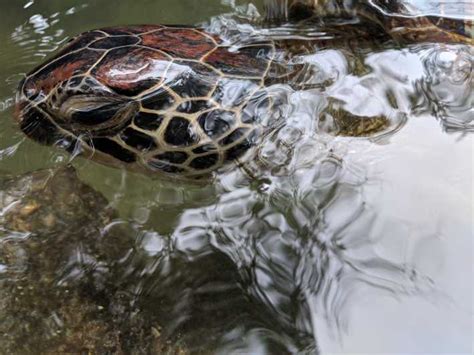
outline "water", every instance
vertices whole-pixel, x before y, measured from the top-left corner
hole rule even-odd
[[[17,221],[18,232],[2,219],[0,281],[9,295],[18,293],[20,314],[40,308],[48,321],[36,323],[1,308],[20,335],[19,323],[36,324],[37,332],[25,341],[22,334],[7,343],[19,352],[36,349],[39,343],[49,349],[63,349],[53,342],[64,334],[71,349],[77,349],[79,331],[69,315],[79,309],[87,315],[78,320],[100,336],[113,339],[115,326],[127,335],[118,341],[125,350],[146,348],[154,340],[147,333],[152,328],[165,338],[191,352],[230,353],[472,353],[473,129],[472,46],[424,43],[401,47],[388,45],[350,51],[335,47],[296,56],[293,61],[308,67],[308,90],[278,83],[268,90],[282,105],[266,119],[267,131],[250,163],[220,173],[211,184],[201,185],[164,181],[109,168],[49,147],[40,146],[25,138],[12,119],[13,94],[21,77],[74,34],[91,28],[130,23],[203,23],[209,31],[217,32],[236,46],[264,37],[305,38],[322,35],[316,30],[291,28],[258,29],[250,23],[262,12],[262,4],[209,1],[124,1],[117,3],[98,1],[41,1],[3,2],[0,6],[0,83],[0,172],[14,182],[21,174],[47,168],[57,169],[72,162],[81,180],[107,197],[93,209],[74,213],[79,221],[66,223],[77,227],[61,231],[33,230],[47,241],[38,245]],[[390,126],[366,138],[336,135],[336,109],[341,109],[355,116],[388,117]],[[455,17],[473,16],[461,3],[416,2],[422,12],[432,14],[447,13]],[[15,206],[32,179],[20,185],[2,184],[2,218]],[[62,197],[80,189],[73,176],[66,174]],[[32,288],[31,296],[8,289],[11,285]],[[68,284],[69,303],[54,294]],[[47,179],[37,201],[48,196]],[[27,203],[25,216],[36,207]],[[78,206],[90,205],[77,196]],[[31,265],[40,270],[40,277],[30,270]],[[12,244],[15,257],[7,257]],[[41,223],[49,225],[47,212]],[[130,324],[144,333],[130,331]],[[109,216],[109,209],[117,210],[117,215]],[[33,345],[21,349],[21,342]],[[59,213],[59,221],[69,219]]]

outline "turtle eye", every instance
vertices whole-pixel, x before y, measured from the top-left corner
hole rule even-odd
[[[75,123],[89,126],[100,125],[112,119],[128,105],[130,104],[130,101],[112,96],[99,96],[84,94],[76,94],[67,98],[55,107],[50,108],[52,114],[61,121],[71,123]]]
[[[65,101],[62,106],[64,109],[62,113],[63,117],[67,118],[76,123],[87,126],[92,126],[104,124],[106,122],[115,118],[119,112],[123,110],[127,103],[123,102],[112,101],[106,98],[82,96],[80,95],[71,98]]]
[[[90,133],[107,132],[114,134],[125,126],[134,116],[138,110],[138,104],[132,100],[112,95],[101,96],[90,94],[76,94],[67,98],[60,103],[59,107],[53,108],[49,108],[50,113],[59,125],[64,127],[77,134],[88,132]]]

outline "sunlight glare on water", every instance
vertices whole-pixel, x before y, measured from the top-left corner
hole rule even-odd
[[[0,4],[0,40],[5,44],[0,51],[0,126],[0,284],[5,286],[1,292],[0,313],[7,321],[0,328],[0,347],[20,353],[41,347],[44,352],[74,350],[82,329],[74,321],[92,329],[90,337],[103,337],[126,352],[160,348],[155,343],[165,339],[189,352],[273,354],[294,353],[471,353],[472,332],[473,140],[473,46],[458,44],[424,43],[402,46],[359,38],[358,47],[334,39],[332,29],[285,25],[268,28],[260,24],[262,4],[230,1],[130,1],[113,4],[105,0],[83,1],[30,1]],[[324,40],[327,46],[275,58],[303,70],[300,78],[270,85],[266,90],[275,104],[272,108],[258,111],[263,131],[251,156],[242,164],[221,170],[212,182],[203,185],[156,179],[110,168],[55,148],[40,146],[23,136],[12,115],[16,87],[21,78],[75,34],[91,28],[134,23],[200,24],[236,49],[267,39],[286,41],[288,52],[296,41]],[[412,1],[424,13],[467,17],[461,2]],[[26,340],[15,312],[29,313],[40,304],[43,319],[35,325],[37,331]],[[44,203],[53,209],[41,208],[40,227],[26,219]],[[243,89],[237,84],[228,86],[228,98]],[[22,300],[8,313],[13,296]],[[58,173],[26,174],[47,168]],[[17,290],[22,286],[32,290],[29,296]],[[20,205],[19,218],[8,217]],[[84,305],[75,319],[76,303]],[[65,167],[71,162],[78,176]]]

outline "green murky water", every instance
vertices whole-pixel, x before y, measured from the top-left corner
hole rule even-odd
[[[146,177],[72,157],[58,149],[39,145],[24,137],[13,120],[13,98],[18,82],[30,70],[70,37],[86,29],[122,24],[150,23],[205,24],[209,30],[236,39],[259,31],[244,17],[262,11],[262,5],[236,8],[231,2],[182,0],[88,1],[1,1],[0,6],[0,153],[2,225],[0,232],[0,308],[5,326],[0,325],[0,341],[5,353],[98,352],[148,353],[166,351],[160,342],[168,340],[186,351],[201,353],[472,353],[472,338],[473,136],[473,47],[424,43],[405,47],[391,46],[377,47],[360,55],[363,70],[355,70],[347,51],[330,48],[296,58],[315,70],[314,83],[326,83],[323,89],[299,91],[281,84],[270,88],[286,102],[281,112],[282,123],[274,126],[257,151],[251,179],[240,167],[220,174],[212,184],[201,186]],[[359,116],[388,115],[398,127],[376,138],[337,137],[327,132],[321,119],[329,98],[341,100],[348,111]],[[71,162],[78,174],[60,173],[53,179],[40,175],[37,182],[19,176],[45,168],[59,169]],[[442,10],[456,17],[473,17],[472,9],[453,2],[444,2]],[[6,216],[22,199],[27,201],[20,211],[21,218],[12,222]],[[441,13],[437,2],[415,2],[428,13]],[[79,180],[103,194],[107,200],[86,189]],[[29,223],[43,227],[25,233]],[[41,186],[32,193],[25,191],[36,184]],[[40,219],[31,223],[30,212]]]

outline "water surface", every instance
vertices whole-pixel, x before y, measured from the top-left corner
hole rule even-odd
[[[128,243],[118,244],[120,256],[105,265],[91,261],[90,239],[68,244],[55,259],[77,260],[75,280],[94,269],[102,277],[94,279],[92,290],[112,286],[128,296],[143,317],[160,325],[163,336],[183,345],[192,352],[213,353],[472,353],[472,338],[473,136],[473,48],[465,45],[426,43],[402,47],[391,44],[353,52],[331,47],[293,58],[313,69],[310,91],[280,84],[268,88],[283,103],[277,112],[272,112],[268,131],[255,154],[255,159],[245,169],[236,167],[217,175],[214,182],[205,186],[154,179],[99,165],[54,148],[40,146],[24,137],[12,117],[13,96],[20,78],[72,36],[87,29],[120,24],[147,23],[201,24],[238,46],[261,36],[302,36],[289,28],[260,29],[250,23],[262,11],[260,3],[205,1],[140,0],[113,2],[105,0],[3,1],[0,5],[0,171],[7,177],[47,168],[57,168],[72,162],[82,180],[104,195],[118,214],[99,235],[114,233],[116,226],[123,226]],[[392,123],[390,130],[369,138],[336,136],[326,109],[335,100],[343,103],[343,109],[357,116],[385,115]],[[455,17],[473,16],[458,3],[415,2],[428,14],[444,12]],[[71,270],[59,262],[51,287],[58,287],[71,278]],[[2,227],[0,244],[24,242],[24,236]],[[7,282],[13,265],[0,261],[0,282]],[[60,243],[51,237],[47,243]],[[98,216],[104,211],[90,211]]]

